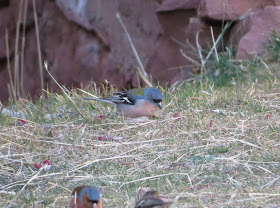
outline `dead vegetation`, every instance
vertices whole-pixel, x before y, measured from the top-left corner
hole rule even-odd
[[[261,83],[255,82],[248,85],[243,84],[217,89],[212,85],[202,84],[199,89],[192,84],[183,83],[171,92],[165,90],[164,97],[165,108],[158,117],[142,123],[128,122],[122,118],[115,116],[114,111],[111,107],[97,102],[82,101],[80,91],[67,92],[69,96],[49,93],[47,100],[40,99],[35,104],[22,100],[17,103],[17,111],[24,111],[25,117],[23,121],[15,117],[0,115],[1,128],[0,135],[1,170],[0,175],[0,207],[66,207],[74,186],[85,184],[93,185],[102,190],[104,207],[133,207],[138,188],[143,186],[155,189],[176,200],[172,207],[265,207],[280,206],[280,166],[279,155],[280,151],[279,122],[280,81],[269,79]],[[49,160],[52,165],[49,170],[37,169],[34,164],[40,164],[45,160]]]

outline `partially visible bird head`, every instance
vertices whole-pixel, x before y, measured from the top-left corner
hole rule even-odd
[[[145,99],[146,99],[151,103],[155,104],[157,106],[161,109],[162,109],[162,101],[163,97],[161,92],[158,89],[150,87],[151,88],[146,88],[144,91],[144,95]]]
[[[171,201],[167,201],[163,200],[158,192],[154,190],[150,190],[145,193],[144,194],[139,200],[136,204],[135,208],[168,208],[168,206],[172,203]]]
[[[153,190],[152,190],[148,187],[142,187],[138,189],[137,198],[137,202],[135,208],[168,208],[173,202],[174,201],[170,198],[164,195],[158,193],[157,191]]]
[[[91,186],[77,186],[72,193],[71,198],[70,204],[70,208],[102,208],[102,204],[101,200],[100,195],[97,189]]]

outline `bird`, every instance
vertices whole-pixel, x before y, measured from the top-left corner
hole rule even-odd
[[[165,196],[161,195],[156,191],[154,190],[150,190],[146,188],[140,188],[138,192],[139,198],[140,198],[136,204],[135,208],[168,208],[169,205],[172,204],[173,201],[169,199]]]
[[[127,91],[115,92],[112,96],[105,98],[101,98],[85,97],[84,100],[95,100],[104,102],[115,106],[117,115],[122,115],[125,117],[135,118],[144,116],[149,117],[155,116],[155,112],[160,109],[162,109],[162,101],[163,97],[161,92],[158,89],[151,87],[147,88],[137,88],[131,89]]]
[[[102,201],[99,193],[97,189],[91,186],[87,185],[83,185],[75,188],[71,195],[69,207],[72,208],[102,208]]]

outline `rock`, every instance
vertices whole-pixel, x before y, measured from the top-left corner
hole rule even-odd
[[[238,47],[239,42],[244,35],[248,32],[251,27],[252,21],[252,17],[251,19],[249,15],[248,17],[239,22],[236,23],[232,28],[230,32],[229,40],[228,45],[236,47],[237,45]]]
[[[209,42],[211,46],[212,45],[213,45],[210,28],[209,26],[209,22],[203,21],[200,18],[194,17],[190,19],[190,22],[187,29],[187,39],[188,39],[190,43],[192,43],[195,48],[197,48],[196,43],[196,36],[199,31],[199,43],[202,48],[202,49],[209,50]],[[221,32],[221,26],[218,24],[214,22],[215,23],[210,23],[213,30],[213,33],[216,41]],[[222,45],[223,45],[227,42],[229,35],[229,31],[227,31],[224,35],[224,40],[223,38],[224,43],[223,44],[219,44],[220,50]]]
[[[274,0],[274,5],[276,6],[280,6],[280,0]]]
[[[184,48],[179,44],[184,44],[187,50],[191,50],[190,46],[186,44],[186,29],[188,25],[188,21],[191,17],[195,15],[195,10],[185,11],[180,11],[173,12],[159,13],[158,18],[163,30],[163,34],[159,39],[158,43],[156,46],[155,51],[152,55],[147,65],[147,71],[152,75],[155,80],[160,80],[164,85],[168,82],[173,83],[177,80],[181,80],[185,78],[190,76],[189,71],[191,71],[191,67],[185,65],[190,65],[189,61],[180,54],[180,48]],[[173,23],[176,22],[176,24]]]
[[[53,126],[52,124],[44,124],[42,126],[41,124],[41,128],[46,132],[49,132]]]
[[[6,53],[6,41],[5,39],[6,31],[8,32],[9,46],[9,51],[10,63],[12,74],[14,71],[15,49],[16,38],[17,22],[18,21],[20,1],[9,1],[9,4],[0,10],[0,46],[1,44],[0,51],[0,81],[1,85],[0,92],[0,101],[7,101],[9,97],[8,86],[10,83],[8,73]],[[34,29],[34,17],[33,10],[32,1],[27,1],[26,24],[25,30],[27,35],[33,26]],[[20,36],[18,46],[18,54],[20,55],[22,54],[21,49],[22,43],[23,15],[20,20]],[[41,15],[42,8],[43,8],[45,1],[41,0],[37,0],[36,3],[37,15]],[[35,86],[34,88],[34,83],[37,77],[34,79],[30,79],[28,76],[28,80],[24,80],[27,85],[32,85],[32,91],[29,93],[34,96],[34,91],[36,91]],[[29,55],[28,48],[25,52],[25,57],[31,58],[33,64],[34,57]],[[36,49],[36,38],[31,42]],[[26,76],[26,72],[30,70],[25,68],[24,73]],[[36,66],[31,66],[32,70]],[[38,63],[35,69],[38,69]],[[35,56],[37,56],[37,51]],[[40,89],[40,94],[42,92]]]
[[[10,109],[4,108],[1,106],[0,107],[0,114],[2,114],[6,116],[14,117],[16,118],[25,119],[26,117],[25,113],[22,111],[8,110]]]
[[[207,18],[217,20],[235,20],[246,13],[255,11],[261,9],[262,9],[269,5],[273,6],[277,3],[273,0],[233,0],[235,1],[227,0],[200,0],[200,4],[198,12],[198,17]]]
[[[131,37],[140,58],[147,72],[152,76],[154,83],[158,82],[163,85],[171,85],[177,81],[189,78],[195,66],[179,52],[181,48],[191,58],[198,60],[195,37],[200,30],[199,43],[203,49],[209,49],[209,41],[212,46],[210,25],[213,29],[216,40],[220,33],[223,20],[235,20],[250,9],[252,13],[245,19],[235,24],[231,29],[231,39],[228,43],[239,45],[237,57],[245,59],[249,58],[251,53],[256,54],[262,53],[265,48],[263,44],[268,42],[267,35],[271,33],[271,27],[277,32],[279,27],[277,22],[279,9],[276,5],[280,5],[280,0],[237,0],[233,1],[225,0],[152,0],[148,1],[138,0],[117,0],[113,1],[91,0],[36,0],[36,9],[38,18],[40,45],[42,56],[42,62],[46,60],[49,64],[49,69],[51,73],[60,84],[69,87],[87,86],[93,81],[99,86],[108,82],[118,88],[138,87],[139,81],[136,71],[138,64],[122,27],[115,15],[118,11]],[[31,94],[34,98],[42,94],[39,69],[38,56],[36,34],[32,1],[27,1],[25,44],[23,63],[20,56],[24,53],[21,49],[22,42],[23,16],[20,21],[19,55],[19,64],[23,64],[23,83],[21,87],[21,95]],[[15,53],[16,29],[21,1],[0,0],[0,52],[0,102],[7,101],[9,96],[8,87],[9,82],[6,58],[5,36],[7,28],[9,36],[9,52],[11,69],[13,73],[16,59]],[[58,87],[45,70],[43,70],[43,77],[44,85],[48,87],[50,91],[60,91]],[[228,31],[218,49],[224,50],[221,46],[225,44],[228,39]],[[268,5],[275,6],[265,8]]]
[[[269,37],[274,29],[275,33],[280,33],[280,21],[279,23],[280,15],[280,7],[274,7],[270,6],[262,10],[256,12],[252,14],[246,19],[237,24],[233,29],[233,31],[237,31],[241,34],[245,33],[245,35],[240,39],[237,52],[236,59],[247,59],[254,58],[257,56],[263,56],[266,52],[266,47],[269,41]]]
[[[127,39],[124,31],[120,23],[116,17],[117,12],[119,13],[129,33],[143,65],[146,66],[149,60],[156,49],[159,37],[162,35],[162,30],[155,12],[159,5],[156,0],[146,1],[144,5],[141,0],[133,1],[126,0],[126,1],[82,1],[77,2],[76,0],[57,0],[56,3],[63,13],[70,19],[88,30],[96,32],[96,33],[110,53],[111,60],[116,72],[121,75],[125,86],[129,85],[134,87],[138,86],[136,71],[138,64]],[[110,77],[112,72],[108,74],[107,69],[103,69],[105,75],[106,72],[106,80]]]
[[[0,45],[4,47],[0,47],[0,59],[5,58],[6,58],[6,43],[5,39],[6,31],[8,31],[9,47],[9,56],[13,56],[14,51],[15,47],[16,35],[17,21],[18,21],[20,1],[6,1],[2,0],[0,3],[0,26],[1,24],[0,31]],[[26,18],[26,31],[32,24],[34,27],[34,17],[33,10],[32,1],[28,1],[27,7]],[[40,0],[36,2],[37,14],[40,14],[42,7],[44,3]],[[20,20],[20,24],[22,29],[23,19],[23,14]],[[20,39],[19,44],[21,44],[21,40]]]
[[[63,85],[76,87],[80,87],[82,82],[85,85],[91,81],[101,83],[107,80],[112,84],[121,87],[125,87],[126,83],[124,80],[123,75],[119,73],[119,69],[115,66],[112,55],[108,49],[99,38],[80,27],[72,24],[68,21],[57,7],[54,2],[40,0],[36,2],[40,36],[40,40],[42,56],[42,60],[47,60],[49,64],[49,70],[58,82]],[[24,95],[28,93],[35,97],[42,94],[40,83],[40,78],[35,27],[31,18],[27,18],[27,22],[31,22],[31,27],[26,31],[25,42],[25,56],[23,74],[23,87]],[[9,82],[7,68],[0,70],[0,79],[3,87],[0,88],[0,96],[1,100],[5,100],[9,97],[7,86]],[[59,88],[50,77],[44,69],[43,73],[45,84],[53,91],[59,90]],[[11,27],[8,33],[14,35],[9,38],[15,41],[15,28]],[[32,5],[28,5],[28,13],[33,16],[33,12]],[[11,58],[11,64],[12,72],[13,68],[15,59]],[[17,19],[15,18],[10,21],[16,23]],[[11,10],[18,15],[18,10]],[[7,59],[3,58],[5,64]],[[41,8],[44,8],[43,13]]]
[[[109,45],[109,39],[104,22],[104,17],[102,13],[103,12],[97,11],[105,5],[101,2],[91,1],[85,0],[81,1],[71,0],[56,0],[56,2],[57,6],[61,9],[68,19],[80,25],[90,31],[96,31],[99,36],[105,44]]]
[[[154,0],[144,4],[140,0],[133,2],[127,0],[110,2],[104,1],[82,1],[66,0],[46,1],[38,0],[38,18],[40,37],[40,41],[43,59],[48,61],[50,72],[60,84],[67,86],[80,87],[80,82],[84,85],[92,81],[98,84],[102,83],[106,80],[118,88],[137,87],[139,83],[136,71],[138,64],[127,39],[123,29],[118,21],[115,14],[119,12],[123,21],[126,26],[141,60],[148,73],[152,76],[155,82],[158,80],[162,83],[173,82],[177,79],[178,75],[182,73],[186,76],[191,76],[186,71],[191,70],[185,67],[183,73],[178,70],[169,70],[170,68],[183,66],[190,63],[179,53],[179,44],[175,43],[173,39],[185,42],[185,29],[188,23],[188,19],[196,14],[195,9],[157,14],[156,10],[159,6],[158,2]],[[41,94],[39,66],[34,23],[33,18],[29,18],[30,26],[26,35],[25,52],[24,69],[24,92],[37,96]],[[45,86],[54,91],[60,90],[44,69],[44,78]],[[0,75],[0,79],[3,73],[5,87],[2,90],[6,92],[4,99],[8,98],[7,82],[7,69]],[[14,59],[11,59],[11,65],[14,66]],[[28,12],[33,15],[32,10],[28,9]]]
[[[198,8],[200,0],[165,0],[157,10],[157,12],[164,12],[178,10],[196,9]]]
[[[0,0],[0,9],[7,7],[10,5],[10,0]]]
[[[17,17],[15,14],[17,10],[18,12],[18,4],[15,4],[15,1],[11,2],[15,5],[11,6],[6,6],[1,7],[0,18],[0,26],[1,24],[0,31],[0,46],[1,44],[0,51],[0,59],[5,59],[7,54],[6,53],[6,31],[8,32],[9,46],[9,56],[10,56],[14,53],[15,41],[15,36],[14,34],[16,30],[16,25]],[[5,5],[4,2],[3,5]]]

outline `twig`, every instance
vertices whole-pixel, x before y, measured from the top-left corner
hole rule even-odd
[[[201,63],[201,78],[204,74],[204,68],[205,62],[203,58],[202,51],[202,49],[199,43],[199,35],[200,31],[198,31],[196,35],[196,44],[198,53]]]
[[[126,34],[131,47],[134,54],[138,63],[140,68],[139,73],[141,77],[144,81],[149,87],[152,87],[152,83],[150,82],[149,77],[144,68],[144,66],[143,66],[141,61],[135,48],[128,32],[122,20],[121,19],[119,12],[118,14],[117,12],[116,16],[124,30]],[[145,77],[145,79],[142,78]]]
[[[196,61],[188,56],[180,49],[180,54],[181,52],[182,56],[186,58],[194,64],[198,66],[201,66],[201,64]]]
[[[14,87],[15,87],[14,85],[12,76],[11,71],[10,61],[9,48],[8,32],[7,28],[6,31],[5,37],[6,41],[6,51],[7,61],[7,65],[9,80],[10,83],[8,87],[8,89],[10,85],[10,95],[14,102],[15,100],[16,102],[16,96],[14,95],[16,95]]]
[[[23,23],[22,39],[21,52],[21,59],[20,76],[20,82],[19,80],[20,86],[21,96],[24,96],[25,92],[24,93],[24,88],[23,83],[24,83],[23,79],[24,71],[24,56],[25,40],[25,36],[26,22],[27,6],[28,1],[26,0],[25,0],[24,5]]]
[[[48,68],[48,64],[46,60],[44,63],[44,65],[45,69],[53,80],[59,87],[68,98],[74,105],[75,103],[71,98],[66,92],[63,87],[59,84],[49,71]]]
[[[41,90],[45,89],[44,88],[43,71],[42,64],[41,51],[40,44],[39,33],[38,22],[36,9],[35,0],[33,0],[33,6],[34,18],[35,24],[36,36],[37,44],[38,58],[39,66],[40,76]]]
[[[215,45],[214,49],[215,51],[216,59],[218,63],[219,61],[219,59],[216,46],[215,41],[214,34],[213,33],[213,29],[214,28],[210,27],[211,35],[213,43],[213,45]]]

